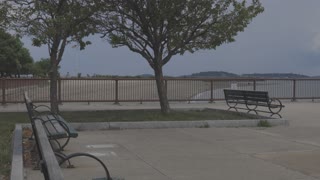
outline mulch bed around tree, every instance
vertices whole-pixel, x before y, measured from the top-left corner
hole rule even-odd
[[[38,168],[38,159],[37,149],[35,146],[35,142],[32,135],[32,130],[28,128],[25,128],[23,131],[23,157],[24,167],[31,168]]]

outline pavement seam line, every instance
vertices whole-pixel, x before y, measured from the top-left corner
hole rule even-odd
[[[289,141],[295,143],[301,144],[304,145],[313,146],[319,148],[320,148],[320,144],[314,142],[310,142],[302,140],[296,140],[292,138],[288,137],[287,138],[284,136],[276,133],[264,132],[260,130],[251,129],[247,128],[250,130],[254,132],[255,132],[266,135],[272,137],[277,138],[281,138],[283,140]]]
[[[269,160],[269,161],[265,159],[261,158],[258,157],[253,155],[248,155],[251,157],[262,161],[266,163],[268,163],[284,168],[297,173],[301,174],[305,176],[314,178],[316,180],[320,180],[319,177],[317,177],[313,175],[308,174],[304,172],[300,171],[296,169],[293,169],[284,165],[280,164],[274,162]]]
[[[319,178],[312,175],[307,174],[298,170],[290,168],[280,164],[275,163],[271,161],[269,161],[265,159],[260,158],[254,155],[258,154],[256,153],[248,154],[236,151],[236,150],[230,148],[230,147],[223,145],[222,145],[224,148],[232,152],[237,153],[241,155],[247,156],[247,157],[261,161],[265,162],[264,163],[276,165],[276,166],[287,169],[293,172],[301,174],[308,177],[312,177],[312,178],[320,180]],[[198,142],[203,142],[207,143],[212,144],[212,142],[208,140],[204,140],[198,136],[196,136],[193,134],[191,134],[184,131],[186,130],[180,129],[178,130],[185,134],[191,137],[198,139]],[[274,138],[277,136],[270,136]],[[248,128],[246,129],[250,130],[252,129]],[[253,131],[255,131],[254,129]]]
[[[130,150],[129,148],[122,144],[122,145],[127,151],[131,153],[143,162],[149,166],[153,169],[161,174],[171,180],[173,180],[173,179],[157,168],[155,167],[150,163],[145,160],[138,154]]]

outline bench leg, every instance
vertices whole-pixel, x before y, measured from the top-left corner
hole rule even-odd
[[[34,133],[32,131],[32,133],[28,139],[30,140],[34,140]]]
[[[65,146],[66,147],[70,140],[70,139],[69,135],[66,139],[66,141],[62,143],[59,142],[58,139],[50,139],[53,141],[58,145],[58,151],[64,151]]]
[[[56,151],[63,151],[64,150],[61,145],[61,143],[56,139],[50,139],[50,144],[51,144],[53,150],[54,148],[55,150]],[[57,145],[54,145],[54,143],[53,142],[56,142],[55,143]],[[56,149],[57,147],[56,146],[58,146],[58,149]],[[52,141],[53,141],[52,143],[51,140]]]
[[[67,158],[67,157],[68,156],[63,153],[59,152],[54,152],[57,157],[60,158],[60,161],[58,160],[59,163],[62,161],[66,162],[63,160]],[[74,167],[71,163],[69,159],[65,161],[67,161],[67,168],[74,168]]]
[[[247,113],[251,113],[249,112],[254,111],[257,116],[258,114],[258,112],[257,111],[253,109],[249,109]]]
[[[229,107],[227,111],[232,110],[230,109],[235,109],[236,112],[239,112],[236,107]]]
[[[61,147],[61,151],[64,151],[62,150],[66,147],[70,140],[70,136],[68,136],[67,139]]]

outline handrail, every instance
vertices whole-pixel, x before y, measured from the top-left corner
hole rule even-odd
[[[166,84],[168,101],[206,101],[210,102],[223,100],[223,94],[222,89],[229,88],[247,90],[268,91],[272,98],[287,99],[295,100],[298,99],[320,99],[320,78],[299,78],[295,79],[287,78],[168,78],[164,78]],[[61,78],[59,81],[59,90],[57,95],[59,103],[72,102],[112,102],[116,103],[129,102],[144,102],[159,101],[156,84],[154,78]],[[0,83],[0,99],[0,103],[16,103],[23,102],[23,95],[16,89],[22,89],[32,96],[35,103],[44,102],[50,102],[50,86],[49,81],[42,79],[5,79],[6,83]]]

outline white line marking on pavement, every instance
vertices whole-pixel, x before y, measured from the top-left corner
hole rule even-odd
[[[112,157],[117,157],[117,154],[115,152],[111,151],[109,152],[102,153],[94,152],[87,152],[87,153],[97,157],[105,157],[103,156]]]
[[[90,148],[98,149],[101,148],[114,148],[118,146],[115,144],[99,144],[97,145],[88,145],[85,147]]]

